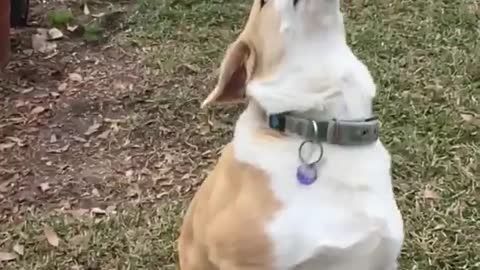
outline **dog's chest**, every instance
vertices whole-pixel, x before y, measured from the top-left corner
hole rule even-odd
[[[373,196],[367,192],[351,193],[337,193],[328,187],[322,192],[305,192],[297,194],[291,193],[298,198],[292,198],[284,208],[277,213],[272,221],[266,228],[267,233],[272,241],[277,269],[285,270],[289,269],[308,270],[318,269],[327,270],[386,270],[393,266],[400,251],[403,238],[403,227],[400,215],[394,201]]]

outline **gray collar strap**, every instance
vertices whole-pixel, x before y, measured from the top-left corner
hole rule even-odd
[[[281,132],[289,132],[301,136],[307,140],[311,140],[317,142],[324,142],[332,144],[351,146],[356,145],[364,145],[371,144],[377,141],[379,136],[379,122],[376,117],[358,120],[340,120],[334,119],[327,121],[316,121],[285,113],[280,114],[273,114],[268,116],[268,123],[269,127]]]

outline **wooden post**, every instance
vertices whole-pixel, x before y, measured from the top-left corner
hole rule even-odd
[[[0,69],[2,69],[8,62],[10,55],[10,49],[11,51],[10,44],[10,0],[0,0]]]

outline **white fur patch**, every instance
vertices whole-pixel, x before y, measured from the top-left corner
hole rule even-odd
[[[295,135],[270,141],[256,137],[256,133],[266,125],[257,104],[268,113],[292,112],[311,112],[314,119],[355,119],[371,116],[372,100],[375,95],[375,84],[366,66],[358,60],[346,43],[343,26],[336,28],[331,26],[342,22],[337,0],[298,0],[303,6],[294,9],[292,0],[273,0],[281,18],[281,30],[286,41],[285,56],[278,72],[268,79],[250,82],[247,87],[247,95],[254,100],[241,116],[236,125],[233,143],[237,160],[250,164],[265,171],[271,179],[271,187],[275,197],[282,203],[283,208],[277,212],[265,230],[273,242],[276,269],[327,270],[393,270],[403,242],[403,222],[395,201],[391,183],[390,166],[390,156],[380,141],[369,146],[346,147],[324,144],[324,157],[318,167],[318,180],[310,186],[300,185],[296,178],[296,172],[299,165],[298,150],[302,140]],[[327,28],[312,36],[302,35],[302,28],[307,21]]]
[[[355,270],[388,269],[394,265],[401,248],[403,240],[403,223],[393,196],[390,174],[390,158],[388,153],[380,142],[370,146],[348,148],[324,144],[324,157],[318,168],[318,180],[311,186],[300,185],[296,178],[296,171],[299,165],[298,148],[302,141],[298,138],[292,137],[270,142],[256,138],[254,132],[265,125],[257,118],[258,112],[251,104],[242,115],[237,124],[234,139],[235,154],[237,159],[250,164],[267,172],[271,180],[271,186],[275,196],[284,205],[265,230],[274,243],[276,269],[290,269],[301,264],[306,264],[298,269]]]

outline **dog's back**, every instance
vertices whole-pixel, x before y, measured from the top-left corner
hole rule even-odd
[[[235,159],[232,145],[227,145],[214,169],[195,195],[185,216],[178,248],[183,251],[180,261],[181,269],[211,270],[218,269],[229,269],[229,266],[238,265],[254,265],[263,269],[271,269],[273,259],[271,241],[265,233],[265,226],[270,221],[275,210],[279,208],[278,201],[272,197],[268,179],[262,171],[250,165],[240,162]]]
[[[349,144],[342,144],[329,137],[331,131],[337,136],[337,119],[360,125],[361,129],[350,129],[344,138],[357,138],[367,134],[378,135],[377,129],[367,131],[366,119],[372,119],[372,100],[375,94],[375,86],[368,70],[353,54],[346,43],[342,16],[339,9],[339,0],[255,0],[245,29],[227,51],[221,65],[219,78],[215,88],[202,104],[248,101],[248,106],[236,123],[233,141],[225,150],[215,168],[196,195],[185,218],[179,244],[180,259],[182,270],[274,270],[300,269],[305,270],[394,270],[403,240],[403,223],[393,195],[390,171],[390,155],[376,136],[366,136],[368,142],[352,139]],[[322,149],[318,162],[303,161],[301,144],[311,140],[313,149]],[[289,125],[270,122],[271,117],[280,115],[300,118],[304,121]],[[305,182],[298,173],[308,165],[310,182]],[[318,130],[321,122],[323,131]]]

